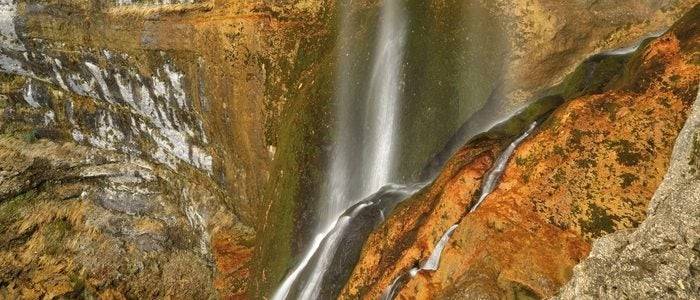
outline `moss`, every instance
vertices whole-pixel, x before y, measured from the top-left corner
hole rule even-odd
[[[531,123],[546,116],[559,106],[564,102],[564,98],[555,94],[554,96],[548,96],[540,98],[533,102],[506,121],[496,126],[488,133],[489,135],[514,136],[521,134]]]
[[[0,204],[0,232],[6,232],[10,225],[18,220],[22,217],[24,213],[29,207],[30,202],[36,197],[36,192],[33,190],[31,190],[13,197],[5,201]]]
[[[63,219],[55,220],[45,225],[43,232],[43,236],[46,254],[54,255],[60,253],[63,248],[63,242],[64,238],[68,236],[69,233],[72,229],[72,225],[67,221]]]
[[[626,166],[636,166],[643,157],[639,152],[635,151],[632,143],[626,140],[616,140],[618,141],[607,142],[608,146],[613,148],[616,151],[618,164],[619,163]]]
[[[581,225],[584,235],[590,235],[590,237],[599,237],[603,235],[611,233],[615,231],[615,221],[619,220],[619,217],[609,215],[606,209],[599,206],[593,203],[591,203],[589,207],[589,211],[588,218],[581,220]]]
[[[21,136],[23,140],[29,143],[32,143],[38,140],[37,133],[37,129],[35,128],[29,131],[22,134]]]
[[[693,140],[692,151],[691,149],[689,164],[691,168],[691,170],[695,176],[700,176],[700,133],[696,133]]]
[[[587,159],[579,159],[575,161],[576,165],[580,168],[582,168],[586,169],[595,167],[597,163],[596,162],[595,160],[590,158],[585,158]]]
[[[562,83],[552,89],[551,92],[560,95],[566,99],[576,98],[585,95],[601,93],[609,89],[612,82],[616,81],[621,75],[621,71],[631,55],[613,55],[599,54],[588,59],[577,67],[572,73],[566,76]]]
[[[13,93],[22,88],[25,84],[27,79],[21,76],[12,74],[4,73],[0,73],[0,93]]]
[[[332,99],[334,55],[333,50],[334,43],[332,34],[317,36],[295,36],[300,31],[294,31],[290,40],[302,40],[299,51],[300,55],[293,64],[282,64],[284,77],[287,86],[295,87],[286,92],[288,99],[278,120],[266,124],[266,134],[271,136],[267,142],[276,145],[278,150],[275,156],[268,184],[265,188],[265,204],[260,206],[258,219],[267,221],[258,228],[258,236],[264,237],[257,241],[258,251],[255,258],[255,278],[249,290],[251,298],[263,298],[272,292],[285,274],[293,265],[293,257],[301,251],[308,234],[302,230],[312,230],[310,225],[323,175],[321,166],[324,159],[324,147],[328,139],[330,99]],[[274,82],[266,82],[269,98],[274,98],[284,93]]]
[[[566,178],[563,171],[559,169],[558,169],[554,172],[553,179],[556,184],[562,184],[565,182]]]
[[[634,182],[640,179],[639,178],[639,177],[633,174],[627,173],[623,174],[619,177],[622,179],[621,187],[624,188],[628,188]]]
[[[588,136],[588,132],[577,129],[573,129],[570,137],[567,142],[568,146],[575,149],[584,150],[585,148],[582,144],[582,140],[587,134]]]

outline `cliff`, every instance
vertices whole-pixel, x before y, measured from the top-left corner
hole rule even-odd
[[[339,45],[341,6],[336,1],[116,0],[0,0],[0,285],[0,295],[11,298],[95,297],[116,298],[261,298],[272,293],[310,240],[331,143]],[[388,268],[383,278],[359,281],[357,273],[346,289],[347,295],[377,295],[388,279],[426,256],[446,227],[456,222],[475,222],[481,236],[494,244],[510,220],[486,221],[513,197],[510,186],[540,202],[513,204],[514,217],[527,212],[533,219],[528,224],[561,246],[548,256],[561,258],[561,263],[543,273],[555,283],[541,286],[518,274],[502,279],[513,286],[525,285],[539,296],[549,295],[568,279],[568,269],[586,255],[591,238],[642,222],[645,204],[664,174],[673,140],[690,105],[696,65],[687,63],[688,37],[667,36],[641,52],[655,54],[587,61],[582,68],[574,69],[592,53],[619,48],[673,24],[695,1],[579,1],[565,6],[559,1],[402,1],[412,19],[404,81],[399,181],[412,181],[447,143],[461,148],[467,139],[537,98],[543,98],[499,130],[481,136],[457,152],[443,151],[447,162],[438,181],[404,205],[380,228],[401,239],[384,242],[376,231],[357,270]],[[485,219],[475,220],[464,213],[498,154],[522,128],[563,102],[574,98],[559,109],[516,154],[522,165],[511,164],[495,194],[503,195],[502,203],[490,197],[478,213]],[[358,29],[346,38],[364,53],[370,52],[381,1],[351,1]],[[506,260],[504,251],[480,266],[495,274]],[[360,54],[353,65],[359,76],[366,76],[368,56]],[[453,246],[447,248],[446,261],[458,261],[466,257]],[[460,226],[454,237],[464,244],[468,238],[468,226]],[[623,196],[609,198],[595,184],[604,184]],[[592,84],[586,74],[590,69],[606,80]],[[422,287],[428,275],[422,275],[406,287]],[[557,137],[558,143],[532,143]],[[629,66],[623,74],[612,72],[623,65]],[[566,84],[551,88],[571,73]],[[516,227],[510,237],[526,234]],[[549,192],[560,197],[545,202]],[[380,261],[369,269],[367,259]],[[568,214],[577,204],[580,212]],[[366,87],[355,86],[359,95]]]

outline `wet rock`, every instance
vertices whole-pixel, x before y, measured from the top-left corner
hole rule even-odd
[[[693,63],[693,50],[679,46],[697,39],[697,35],[679,35],[673,30],[643,46],[626,60],[624,68],[618,68],[616,76],[609,76],[602,88],[595,80],[586,80],[598,87],[589,95],[580,95],[557,108],[532,136],[516,149],[497,187],[474,213],[465,214],[469,206],[452,200],[453,210],[434,207],[433,214],[457,212],[464,215],[443,252],[439,268],[434,272],[421,272],[408,280],[398,294],[398,298],[432,299],[437,298],[464,298],[545,297],[554,295],[570,278],[574,266],[588,254],[593,239],[615,231],[634,228],[645,219],[646,207],[660,183],[671,158],[671,148],[695,97],[700,79],[697,65]],[[377,298],[396,277],[427,258],[445,227],[426,241],[405,239],[406,245],[392,249],[383,246],[389,242],[380,240],[392,234],[386,228],[411,228],[414,218],[408,218],[398,210],[367,242],[361,258],[341,296],[345,298]],[[459,199],[478,189],[478,185],[461,184],[455,177],[447,182],[464,189],[457,192],[446,191],[447,199]],[[419,225],[416,229],[430,228],[435,225]]]

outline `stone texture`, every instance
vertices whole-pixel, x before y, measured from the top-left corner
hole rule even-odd
[[[646,219],[636,229],[617,232],[594,240],[590,255],[574,268],[571,281],[563,287],[555,299],[695,299],[700,296],[700,179],[700,155],[700,96],[699,96],[675,144],[669,169],[651,201]]]
[[[98,297],[163,297],[210,298],[220,294],[232,296],[245,294],[250,271],[250,249],[254,234],[227,205],[231,200],[205,172],[195,166],[180,165],[176,171],[170,165],[151,162],[128,153],[77,144],[71,139],[70,125],[82,122],[95,106],[89,98],[61,90],[56,86],[19,76],[3,75],[0,81],[0,95],[3,113],[0,117],[0,234],[1,293],[8,298]],[[25,87],[30,84],[42,94],[35,94],[38,105],[34,107],[26,97]],[[229,241],[221,245],[222,235]]]
[[[655,193],[648,210],[648,217],[637,229],[624,231],[605,236],[594,241],[591,253],[581,264],[574,268],[573,278],[559,293],[555,298],[562,299],[592,299],[605,298],[628,299],[653,298],[660,299],[696,299],[700,294],[699,278],[700,262],[700,187],[698,174],[700,158],[700,99],[696,98],[692,111],[676,142],[673,152],[671,164],[660,187]],[[674,29],[682,34],[691,34],[697,32],[699,24],[698,9],[686,18]],[[684,47],[698,47],[698,38],[683,44]]]
[[[573,267],[588,254],[591,239],[616,231],[634,227],[644,220],[646,207],[662,179],[671,158],[671,150],[697,92],[700,71],[694,61],[698,35],[692,24],[682,21],[672,31],[649,43],[623,61],[611,74],[603,70],[621,57],[613,56],[597,60],[596,68],[585,81],[589,84],[579,94],[555,110],[532,136],[515,151],[498,186],[477,210],[458,219],[459,225],[445,249],[438,270],[434,272],[422,272],[408,281],[397,296],[402,299],[534,297],[538,298],[552,296],[569,280]],[[382,241],[391,232],[385,229],[406,226],[404,232],[420,232],[432,226],[418,223],[400,208],[369,240],[341,298],[376,298],[398,276],[427,258],[436,241],[450,224],[446,225],[426,243],[411,239]],[[463,185],[468,191],[461,190],[455,194],[469,198],[479,186]],[[468,201],[454,203],[465,214]],[[595,77],[606,73],[601,87]],[[441,214],[441,207],[436,207],[432,214]],[[575,71],[568,80],[578,81]],[[386,243],[397,246],[383,248]]]
[[[240,261],[246,271],[249,258],[240,254],[246,250],[224,250],[212,245],[210,234],[218,236],[224,232],[238,232],[243,238],[234,239],[234,244],[252,238],[252,231],[244,227],[225,207],[222,194],[210,180],[194,175],[175,174],[168,169],[117,153],[78,146],[71,143],[41,139],[33,142],[3,134],[0,140],[1,171],[0,190],[5,196],[0,206],[0,263],[3,267],[0,273],[1,293],[8,298],[99,297],[121,298],[160,297],[209,298],[218,294],[211,280],[204,279],[224,276],[232,272],[231,268],[218,267],[228,261]],[[217,267],[212,266],[212,260],[217,261]],[[244,277],[239,269],[237,275]]]
[[[337,11],[333,0],[273,1],[184,0],[180,1],[0,0],[0,70],[15,76],[3,75],[1,92],[3,172],[0,205],[9,218],[2,232],[3,271],[0,286],[10,294],[31,298],[94,293],[108,298],[181,296],[187,298],[263,296],[273,289],[304,244],[310,227],[327,147],[334,74]],[[607,13],[614,5],[606,1],[584,1],[574,9],[553,5],[561,1],[537,1],[538,10],[528,10],[523,0],[512,6],[482,0],[474,10],[485,15],[470,20],[496,20],[499,24],[475,22],[465,27],[442,21],[447,13],[460,18],[463,10],[453,9],[458,1],[412,1],[426,3],[429,13],[419,10],[414,14],[430,16],[424,20],[433,34],[446,28],[494,28],[499,43],[504,33],[515,55],[502,57],[500,51],[488,52],[489,63],[488,74],[476,76],[479,90],[461,94],[461,98],[477,97],[485,102],[504,73],[532,80],[507,99],[519,99],[554,81],[591,51],[618,47],[670,21],[687,8],[689,1],[661,1],[625,6]],[[424,143],[439,148],[461,120],[424,130]],[[428,116],[421,124],[432,123],[452,107],[445,104],[441,111],[416,109],[417,115]],[[379,1],[354,1],[368,20],[374,17]],[[459,175],[473,184],[488,159],[484,156],[475,170]],[[428,43],[441,47],[457,36],[459,32],[445,31],[439,38]],[[438,98],[448,104],[456,98],[437,96],[427,89],[423,102],[435,106]],[[451,72],[437,80],[429,74],[437,89],[455,78]],[[444,59],[443,65],[468,66],[482,57],[471,55],[462,65]],[[410,160],[421,165],[430,150],[426,147]],[[417,43],[413,56],[424,57],[426,50]],[[57,249],[45,241],[68,241]],[[422,253],[431,245],[430,237],[423,239]],[[536,59],[528,60],[521,53],[537,52]],[[460,206],[469,202],[466,196],[455,197]],[[449,190],[473,193],[455,184]],[[446,214],[451,221],[462,214],[455,211]],[[528,74],[533,69],[554,75]],[[585,19],[574,12],[585,11]],[[24,203],[17,214],[16,203]],[[426,231],[424,238],[436,235]]]

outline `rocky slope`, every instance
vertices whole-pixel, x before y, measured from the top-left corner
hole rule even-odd
[[[671,157],[671,149],[697,92],[699,70],[696,61],[698,34],[691,14],[691,22],[682,22],[667,34],[648,43],[631,56],[598,56],[588,61],[595,66],[592,72],[574,72],[559,90],[576,97],[559,107],[514,153],[499,184],[475,212],[466,214],[480,186],[456,175],[446,184],[438,184],[400,206],[395,214],[368,239],[362,257],[340,298],[378,298],[398,276],[427,259],[442,234],[454,223],[459,224],[444,251],[439,268],[434,272],[421,272],[407,280],[398,294],[398,298],[455,298],[546,297],[552,295],[569,280],[573,267],[588,254],[591,240],[617,230],[635,227],[644,220],[647,205],[665,173]],[[462,169],[472,174],[469,178],[479,180],[484,171],[476,161]],[[581,75],[587,83],[585,88],[570,88],[571,82],[580,82]],[[418,206],[433,205],[434,209],[423,212]],[[442,216],[438,221],[429,221],[431,216]],[[461,188],[448,189],[452,182]]]

